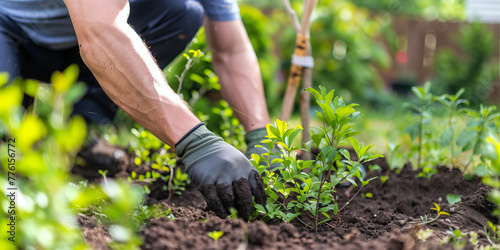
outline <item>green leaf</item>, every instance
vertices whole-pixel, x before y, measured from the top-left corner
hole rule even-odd
[[[24,83],[25,89],[25,93],[30,96],[32,97],[36,97],[37,92],[39,87],[40,87],[40,82],[35,80],[30,79],[26,79]]]
[[[404,129],[404,133],[408,133],[412,139],[413,140],[418,137],[419,129],[419,125],[418,123],[414,123],[414,124],[409,126]]]
[[[310,92],[314,97],[316,100],[317,101],[321,101],[319,100],[323,101],[323,99],[320,93],[316,90],[312,88],[307,88],[306,91]]]
[[[221,231],[214,231],[207,233],[208,236],[212,238],[216,241],[223,235],[223,232]]]
[[[288,139],[288,143],[290,147],[292,143],[295,138],[300,132],[302,129],[302,127],[296,129],[289,135]]]
[[[415,87],[415,86],[411,88],[412,92],[419,98],[417,99],[423,100],[424,98],[425,92],[424,94],[424,89],[421,87]]]
[[[349,106],[346,107],[342,107],[338,108],[335,112],[335,116],[336,114],[339,121],[350,115],[356,111],[351,107]]]
[[[339,151],[343,156],[345,158],[349,161],[351,161],[350,153],[349,153],[347,149],[341,148],[343,149],[339,149]]]
[[[78,67],[76,64],[72,64],[62,72],[57,71],[53,73],[51,77],[51,81],[53,88],[56,92],[61,93],[65,92],[70,88],[72,84],[74,84],[78,76]]]
[[[333,88],[325,97],[325,103],[330,103],[333,99],[335,90]]]
[[[349,137],[348,139],[351,144],[353,147],[353,148],[358,156],[359,158],[360,156],[359,154],[360,150],[360,145],[358,141],[354,138],[353,137]]]
[[[476,131],[467,130],[463,130],[458,136],[456,142],[457,146],[463,146],[467,144],[473,140],[478,135]]]
[[[444,147],[448,145],[452,142],[454,134],[454,130],[453,127],[452,127],[445,129],[441,135],[440,136],[440,143],[441,147]]]
[[[267,134],[269,134],[265,137],[272,139],[278,139],[280,135],[280,134],[278,130],[275,126],[268,123],[266,126]]]
[[[319,106],[322,108],[324,116],[328,124],[332,127],[336,127],[336,125],[335,114],[333,110],[329,105],[324,103],[320,103]]]
[[[21,123],[20,128],[16,130],[14,134],[16,138],[22,138],[18,144],[20,149],[24,152],[30,150],[34,143],[44,137],[47,133],[47,128],[41,119],[34,115],[29,112],[24,118]],[[68,136],[67,138],[71,140]],[[85,131],[82,132],[85,134]]]
[[[330,217],[326,212],[322,211],[321,212],[326,218],[330,219]],[[326,207],[325,207],[325,208],[329,209]]]
[[[9,113],[11,109],[16,108],[21,105],[23,98],[23,94],[21,90],[19,82],[14,84],[11,84],[0,89],[0,118],[8,119]]]
[[[189,79],[197,83],[202,85],[206,83],[206,82],[205,78],[204,78],[199,75],[195,73],[191,73]]]
[[[0,72],[0,87],[1,87],[7,83],[8,83],[10,76],[8,72]]]
[[[448,203],[451,205],[457,204],[456,203],[461,201],[461,195],[453,194],[449,193],[451,194],[447,194],[446,198]]]

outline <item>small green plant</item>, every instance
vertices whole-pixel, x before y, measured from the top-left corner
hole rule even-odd
[[[7,232],[6,225],[13,225],[12,240],[2,237],[0,243],[1,249],[84,249],[90,246],[84,241],[82,231],[69,222],[75,220],[79,212],[93,206],[100,207],[102,217],[110,220],[109,232],[117,245],[130,248],[137,248],[141,241],[126,215],[140,202],[140,192],[129,184],[118,181],[108,181],[107,185],[89,184],[85,182],[76,183],[75,179],[68,172],[77,159],[76,155],[85,139],[87,128],[84,119],[78,116],[70,116],[72,112],[72,104],[79,100],[85,92],[85,83],[75,83],[78,75],[78,66],[72,65],[63,71],[54,73],[51,78],[51,85],[31,80],[16,79],[9,83],[5,74],[0,74],[0,136],[8,139],[0,141],[0,186],[16,188],[17,198],[21,193],[25,202],[16,202],[15,207],[6,189],[0,190],[0,203],[12,205],[10,216],[1,215],[0,219],[2,232]],[[26,109],[22,106],[24,94],[35,98],[35,103]],[[103,205],[99,205],[102,200],[108,201]],[[119,231],[126,233],[115,234]]]
[[[431,85],[430,82],[426,82],[423,87],[412,87],[413,92],[417,97],[419,102],[418,105],[411,103],[405,103],[405,106],[409,108],[414,111],[418,119],[414,124],[406,128],[404,132],[408,132],[413,140],[417,140],[417,166],[420,170],[422,167],[422,150],[424,142],[424,124],[429,123],[430,118],[432,117],[431,106],[435,99],[434,98],[432,93],[430,93],[430,89]]]
[[[106,186],[108,185],[107,180],[106,174],[108,173],[108,170],[98,170],[98,173],[102,175],[103,177],[104,182]]]
[[[388,175],[390,171],[394,171],[399,172],[399,171],[406,162],[406,160],[403,155],[400,151],[398,151],[401,145],[402,144],[396,144],[389,142],[386,148],[390,151],[388,153],[389,157],[387,158],[387,162],[389,166],[389,168],[387,171],[386,175],[388,176]]]
[[[362,192],[361,197],[366,198],[373,198],[373,193],[367,192],[368,193],[363,193]]]
[[[213,231],[206,234],[208,235],[208,236],[214,240],[215,244],[218,244],[218,240],[224,233],[221,231]]]
[[[454,95],[450,95],[446,94],[436,97],[436,100],[442,103],[446,107],[448,111],[448,115],[447,128],[443,132],[440,137],[440,145],[443,147],[450,145],[450,159],[453,159],[455,156],[455,129],[454,125],[455,121],[455,112],[461,111],[460,106],[463,105],[469,105],[469,101],[465,99],[460,99],[460,97],[464,92],[464,88],[460,88]]]
[[[241,149],[245,144],[244,139],[245,131],[244,127],[240,123],[238,119],[233,115],[233,109],[231,109],[226,101],[222,100],[219,102],[219,106],[212,108],[212,112],[215,116],[219,116],[216,119],[220,120],[219,124],[219,128],[220,134],[224,141],[232,145],[237,148]],[[214,119],[214,117],[211,118]]]
[[[190,181],[187,174],[182,172],[180,168],[176,167],[176,158],[175,154],[169,150],[170,146],[162,142],[150,132],[135,123],[135,128],[130,129],[134,137],[130,144],[129,150],[135,154],[134,162],[137,166],[144,164],[151,166],[152,170],[148,171],[144,174],[137,174],[134,170],[128,178],[129,182],[136,182],[134,181],[151,183],[158,180],[162,180],[168,184],[163,187],[163,189],[169,192],[169,199],[173,193],[179,195],[184,191],[186,186]],[[149,193],[146,185],[144,185],[145,192]]]
[[[451,205],[453,205],[461,201],[461,195],[453,194],[449,193],[451,194],[447,194],[446,198],[447,202]]]
[[[477,233],[473,232],[469,233],[470,234],[460,231],[462,230],[456,229],[451,229],[446,232],[447,236],[443,238],[440,242],[442,244],[448,243],[452,243],[455,247],[459,248],[463,248],[468,241],[470,241],[472,245],[476,248],[478,244],[477,239]]]
[[[418,230],[418,231],[416,235],[418,239],[424,242],[430,237],[433,235],[433,230],[431,229],[422,229]]]
[[[174,76],[178,79],[179,83],[177,93],[179,95],[182,88],[182,84],[186,74],[192,66],[200,61],[200,58],[204,56],[204,54],[201,50],[197,49],[199,50],[189,50],[188,53],[183,53],[183,55],[187,60],[184,69],[181,74],[180,76],[176,75]],[[190,54],[192,55],[190,57],[189,53]]]
[[[311,136],[312,140],[304,145],[305,149],[312,154],[312,147],[321,149],[315,160],[309,160],[305,161],[296,159],[296,151],[300,148],[293,146],[293,141],[302,130],[300,126],[289,129],[286,122],[278,120],[273,124],[267,124],[268,139],[263,141],[269,148],[268,152],[261,155],[252,155],[252,162],[263,176],[266,187],[266,191],[269,196],[266,208],[256,204],[258,212],[266,214],[267,219],[277,218],[289,222],[303,212],[311,214],[315,219],[314,230],[320,224],[330,220],[342,210],[349,202],[340,208],[337,199],[337,188],[339,183],[349,182],[357,187],[356,177],[363,187],[373,179],[365,180],[362,164],[383,156],[368,154],[368,150],[374,145],[365,145],[359,142],[353,137],[357,132],[353,130],[354,121],[362,115],[354,109],[358,104],[346,104],[341,97],[334,97],[334,90],[328,92],[320,85],[320,93],[312,88],[307,89],[315,98],[322,111],[315,112],[322,125],[315,128]],[[342,147],[350,145],[356,155],[357,160],[353,159],[347,149]],[[272,163],[280,163],[281,167],[271,168]],[[276,155],[275,159],[269,162],[270,155]],[[274,146],[279,149],[279,153],[273,151]],[[319,221],[320,215],[325,219]],[[264,161],[266,165],[259,165]],[[361,188],[356,193],[360,192]]]
[[[144,228],[150,219],[157,218],[159,218],[165,216],[171,220],[173,220],[176,218],[171,213],[171,209],[165,210],[166,209],[162,206],[158,204],[148,206],[144,204],[144,199],[142,203],[142,204],[139,205],[129,214],[130,218],[131,218],[135,221],[137,230],[140,230]]]
[[[488,225],[490,229],[489,231],[485,225],[484,230],[484,231],[488,240],[489,241],[491,245],[495,245],[499,243],[500,241],[500,230],[498,226],[494,224],[490,221],[488,221]]]
[[[474,156],[481,156],[482,163],[475,167],[475,172],[480,176],[485,176],[488,170],[487,161],[499,159],[494,144],[489,142],[493,140],[498,140],[499,123],[500,113],[496,112],[496,106],[485,106],[481,104],[478,110],[464,109],[465,113],[473,119],[469,121],[466,127],[459,135],[457,141],[457,145],[463,147],[463,151],[472,150],[472,154],[464,172],[465,172],[470,165],[472,165]],[[496,172],[492,175],[495,176]]]
[[[448,215],[450,214],[444,211],[441,211],[441,210],[440,206],[436,203],[434,203],[435,207],[431,208],[431,210],[435,210],[437,212],[437,216],[434,218],[430,220],[429,221],[426,215],[422,216],[421,217],[421,218],[423,222],[418,225],[422,225],[434,222],[435,221],[442,215]]]

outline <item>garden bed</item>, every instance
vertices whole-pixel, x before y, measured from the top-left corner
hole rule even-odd
[[[497,222],[491,215],[495,205],[486,199],[489,188],[483,185],[477,177],[466,181],[459,170],[442,167],[430,180],[416,177],[418,173],[408,164],[398,174],[390,172],[388,180],[384,184],[378,179],[372,181],[359,192],[345,209],[340,212],[339,217],[320,225],[316,234],[310,226],[306,226],[303,222],[313,224],[313,219],[305,215],[289,223],[267,224],[261,221],[244,222],[238,219],[221,219],[206,210],[206,204],[201,194],[191,184],[181,196],[173,196],[167,201],[168,194],[160,189],[163,185],[150,185],[151,193],[145,200],[150,204],[160,204],[167,209],[171,209],[174,220],[164,217],[152,219],[140,233],[144,242],[143,249],[319,249],[455,249],[453,244],[440,245],[440,241],[446,236],[450,230],[459,229],[462,233],[477,232],[479,245],[488,245],[484,227],[490,221]],[[86,240],[96,249],[106,249],[111,238],[106,228],[97,225],[92,217],[80,215],[79,219]],[[435,202],[450,215],[442,215],[437,221],[423,225],[419,225],[422,221],[420,217],[426,215],[430,219],[436,217],[437,213],[431,209]],[[347,188],[338,193],[340,197],[339,207],[343,206],[357,192],[356,188]],[[451,205],[445,200],[448,193],[461,195],[461,202]],[[417,236],[419,229],[432,229],[434,233],[424,241]],[[206,234],[215,231],[222,231],[223,235],[216,242]],[[382,158],[375,162],[380,165],[383,171],[387,171],[387,165]],[[124,168],[115,176],[126,176],[128,170]],[[373,171],[369,177],[380,175],[380,171]],[[366,193],[371,193],[374,197],[366,198]],[[472,248],[472,244],[468,241],[466,247]]]

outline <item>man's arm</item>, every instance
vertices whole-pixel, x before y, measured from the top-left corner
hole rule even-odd
[[[228,215],[230,207],[235,207],[242,218],[248,219],[252,211],[252,195],[259,204],[265,205],[266,197],[262,178],[245,156],[239,151],[206,129],[190,111],[181,98],[169,87],[161,70],[140,38],[127,23],[129,9],[128,0],[65,0],[77,35],[81,55],[85,63],[96,77],[99,83],[113,101],[135,120],[166,143],[176,147],[178,156],[182,158],[190,178],[198,187],[206,199],[208,207],[221,217]]]
[[[216,21],[206,18],[204,24],[207,37],[207,42],[210,47],[213,54],[213,58],[214,68],[219,77],[221,85],[221,93],[223,97],[230,105],[235,110],[235,114],[248,132],[255,129],[265,127],[270,121],[265,100],[262,81],[261,74],[256,56],[245,29],[241,20],[225,21]]]
[[[95,76],[101,86],[111,99],[131,117],[163,141],[172,146],[193,127],[200,122],[197,117],[193,115],[180,97],[169,87],[164,76],[142,40],[128,24],[127,20],[129,13],[129,5],[127,0],[65,0],[78,40],[81,56],[86,64]]]

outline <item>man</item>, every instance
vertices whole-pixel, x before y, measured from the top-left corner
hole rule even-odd
[[[7,71],[14,77],[18,76],[29,77],[47,81],[54,70],[61,70],[74,62],[81,67],[80,81],[86,81],[90,88],[84,99],[75,105],[74,110],[90,121],[101,123],[108,122],[116,112],[115,103],[131,117],[167,144],[176,147],[177,155],[182,158],[188,173],[205,197],[209,208],[222,218],[229,213],[229,207],[235,207],[242,218],[248,219],[252,209],[252,195],[258,203],[265,203],[265,194],[262,179],[244,155],[208,130],[188,109],[181,98],[169,87],[161,70],[181,52],[196,33],[206,13],[204,22],[208,43],[213,53],[214,68],[220,79],[222,95],[234,109],[237,116],[247,131],[247,143],[251,149],[266,133],[262,128],[269,122],[257,60],[241,21],[236,1],[148,0],[0,0],[0,71]]]

